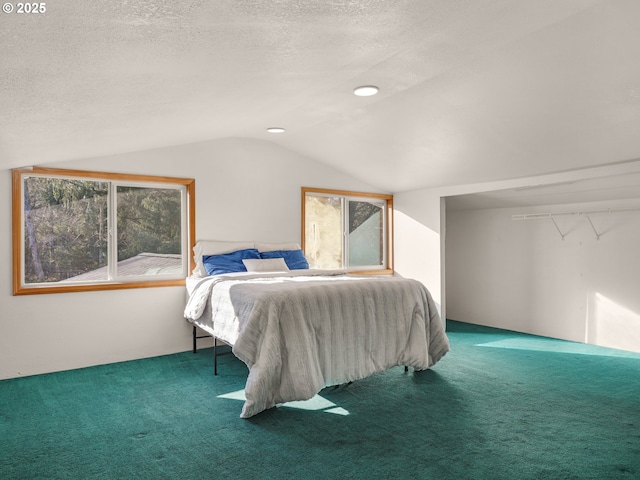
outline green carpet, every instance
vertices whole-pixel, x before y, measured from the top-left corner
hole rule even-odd
[[[0,479],[390,479],[640,479],[640,355],[448,321],[448,331],[453,350],[430,371],[405,373],[400,367],[336,389],[325,389],[311,402],[276,408],[245,421],[239,418],[246,367],[231,354],[220,358],[220,376],[212,376],[212,349],[122,363],[4,381],[0,382]]]

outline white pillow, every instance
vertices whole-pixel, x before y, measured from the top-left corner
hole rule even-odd
[[[235,251],[251,248],[255,248],[255,242],[239,242],[221,241],[199,240],[194,247],[194,260],[196,265],[193,272],[194,275],[203,277],[208,275],[204,267],[202,257],[206,255],[216,255],[234,252]]]
[[[260,243],[256,242],[254,248],[256,248],[261,252],[268,252],[280,250],[298,250],[302,247],[297,243]]]
[[[289,269],[283,258],[272,258],[268,259],[244,259],[242,260],[248,272],[284,272],[289,271]]]

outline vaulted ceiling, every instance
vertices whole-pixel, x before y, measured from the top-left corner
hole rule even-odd
[[[45,3],[45,13],[0,13],[0,165],[2,169],[232,137],[266,140],[347,172],[382,190],[397,192],[426,187],[494,181],[638,160],[640,155],[640,7],[638,0],[192,0],[59,0]],[[363,84],[376,84],[381,92],[373,97],[354,97],[353,88]],[[270,126],[283,126],[287,132],[275,135],[265,132]]]

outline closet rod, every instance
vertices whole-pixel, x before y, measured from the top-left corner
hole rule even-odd
[[[596,240],[599,240],[602,235],[596,228],[590,216],[594,214],[609,214],[614,212],[633,211],[639,211],[640,208],[621,208],[617,209],[598,210],[588,211],[561,212],[553,213],[523,214],[512,215],[512,220],[523,220],[546,219],[550,219],[553,223],[562,240],[566,237],[567,234],[562,232],[554,217],[559,216],[567,216],[571,215],[586,216],[590,226],[596,236]]]
[[[617,209],[598,210],[588,211],[558,212],[550,213],[522,214],[516,214],[512,215],[512,220],[522,220],[545,219],[551,219],[556,216],[583,215],[588,216],[592,214],[608,214],[616,212],[631,211],[640,211],[640,208],[619,208]]]

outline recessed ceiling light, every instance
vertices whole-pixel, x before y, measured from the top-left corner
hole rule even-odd
[[[269,127],[271,128],[267,128],[267,132],[272,133],[284,133],[285,131],[285,129],[281,127]]]
[[[371,85],[364,85],[366,86],[361,86],[354,89],[354,94],[358,96],[371,96],[377,94],[379,90],[379,88],[375,86]]]

